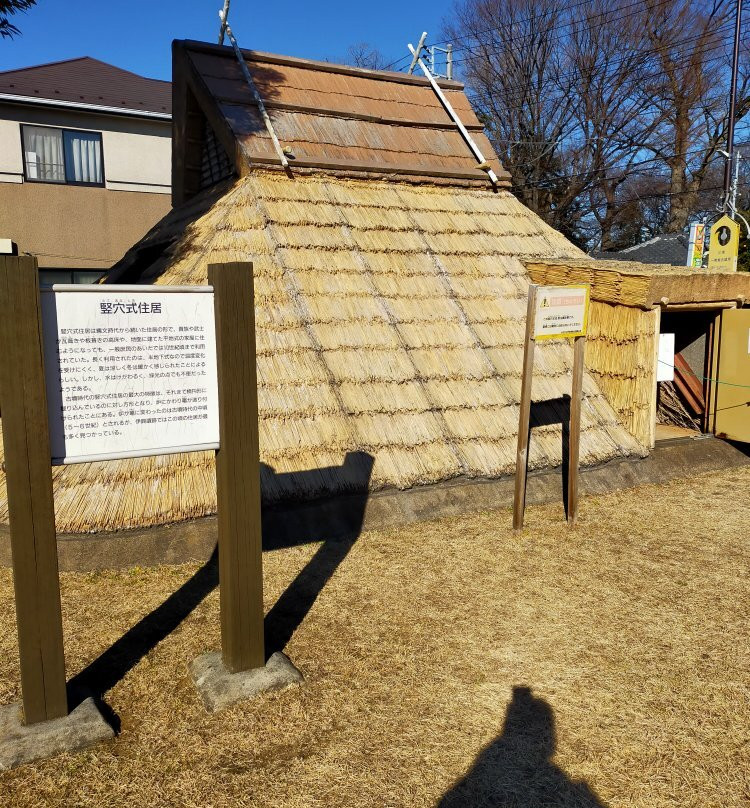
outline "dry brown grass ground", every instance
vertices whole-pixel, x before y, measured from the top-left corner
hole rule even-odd
[[[0,776],[0,806],[366,806],[613,806],[732,808],[750,800],[750,711],[747,638],[750,468],[583,500],[579,529],[569,533],[556,506],[531,508],[523,537],[513,538],[508,511],[489,512],[459,520],[440,520],[387,532],[362,534],[340,563],[289,643],[287,651],[306,676],[305,684],[211,716],[205,713],[186,673],[190,659],[219,645],[216,591],[110,689],[105,698],[122,721],[120,737],[106,746],[24,767]],[[68,671],[73,674],[86,666],[195,573],[197,567],[62,575]],[[341,546],[308,545],[265,554],[267,606],[271,606],[317,552],[315,564],[341,556]],[[11,575],[0,571],[0,704],[20,698]]]

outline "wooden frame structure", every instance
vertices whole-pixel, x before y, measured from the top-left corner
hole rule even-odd
[[[38,266],[35,258],[0,256],[0,396],[17,616],[24,723],[33,724],[67,716],[68,710],[45,376]],[[220,446],[217,457],[219,571],[223,663],[232,673],[265,665],[263,623],[262,558],[253,277],[252,262],[210,266],[210,278],[213,284],[219,394]]]
[[[525,261],[525,265],[533,283],[556,285],[585,283],[591,286],[590,325],[586,368],[594,377],[625,427],[647,448],[654,448],[656,435],[657,391],[656,374],[662,313],[683,312],[714,312],[741,307],[750,303],[750,273],[728,272],[719,273],[696,268],[644,264],[636,262],[595,260],[584,257],[578,260]],[[711,332],[707,336],[712,350],[716,347]],[[708,428],[708,420],[704,418],[704,428]]]

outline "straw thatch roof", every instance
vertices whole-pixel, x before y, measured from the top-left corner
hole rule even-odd
[[[587,258],[563,260],[537,260],[526,262],[526,267],[532,280],[537,283],[558,285],[587,283],[591,288],[591,298],[597,301],[642,309],[688,307],[717,307],[743,305],[750,297],[750,273],[732,271],[720,272],[713,270],[663,264],[647,264],[635,261],[594,260]]]
[[[406,487],[466,477],[494,477],[514,472],[528,275],[522,260],[581,257],[579,251],[506,192],[483,185],[374,180],[356,170],[348,177],[321,171],[290,176],[262,167],[190,197],[153,229],[111,272],[108,281],[165,284],[206,284],[208,263],[252,260],[255,274],[261,460],[264,498],[270,502],[371,488]],[[151,525],[204,515],[215,511],[214,465],[211,452],[60,467],[54,469],[58,531],[85,531]],[[571,348],[567,342],[546,342],[538,346],[533,393],[535,402],[552,402],[535,408],[529,465],[534,468],[561,464],[561,397],[570,392]],[[592,464],[645,451],[624,428],[593,379],[585,377],[581,463]],[[344,457],[356,451],[374,458],[370,479]],[[5,501],[0,496],[0,518],[4,517]]]

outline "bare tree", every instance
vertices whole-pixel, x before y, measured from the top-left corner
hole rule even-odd
[[[733,37],[732,4],[727,0],[698,1],[690,0],[644,0],[642,18],[649,46],[646,52],[643,86],[651,96],[659,117],[659,126],[654,135],[639,144],[662,162],[669,172],[670,215],[666,227],[667,232],[679,232],[684,230],[715,155],[726,144],[728,116],[728,76],[729,52]],[[750,76],[745,66],[739,82],[737,117],[740,121],[750,110]]]
[[[464,55],[460,65],[488,134],[511,174],[514,191],[522,201],[575,241],[583,243],[589,239],[592,215],[597,220],[605,246],[617,214],[615,197],[631,163],[636,160],[637,150],[627,146],[636,137],[644,140],[654,128],[653,118],[645,112],[649,103],[636,80],[642,31],[627,19],[617,19],[616,12],[623,0],[593,0],[585,6],[560,0],[467,0],[457,8],[455,24],[446,31]]]
[[[454,42],[457,68],[470,89],[479,116],[512,179],[513,189],[522,201],[579,244],[600,243],[605,250],[621,243],[626,233],[649,235],[651,225],[632,226],[633,212],[643,207],[632,195],[638,188],[634,176],[664,189],[658,215],[649,217],[671,232],[683,229],[718,151],[726,141],[728,50],[732,40],[731,0],[592,0],[570,4],[569,0],[458,0],[452,23],[446,27],[446,36]],[[739,85],[738,120],[750,112],[750,88],[746,57]]]
[[[380,70],[385,68],[386,64],[386,59],[378,49],[366,42],[359,42],[349,47],[347,51],[346,63],[356,67],[366,68]]]
[[[15,25],[11,23],[9,17],[19,12],[26,11],[36,4],[36,0],[0,0],[0,37],[5,38],[11,38],[16,35],[20,35],[20,31]]]
[[[558,178],[562,173],[559,142],[573,119],[573,111],[560,85],[564,72],[561,54],[554,47],[556,28],[566,5],[562,0],[546,0],[542,4],[530,0],[468,0],[456,8],[455,22],[447,28],[446,36],[460,43],[460,69],[472,93],[472,100],[494,146],[511,175],[514,190],[523,202],[563,230],[566,216],[565,207],[576,198],[559,185]]]
[[[584,172],[591,214],[599,226],[600,250],[613,249],[618,218],[628,219],[627,211],[620,210],[621,186],[627,181],[639,159],[639,150],[634,144],[649,139],[658,126],[659,116],[652,113],[652,102],[641,81],[642,53],[645,38],[638,16],[619,13],[622,0],[594,0],[586,5],[573,7],[568,23],[568,32],[559,45],[565,52],[571,75],[566,90],[573,103],[574,121],[571,138],[576,144],[574,167]]]

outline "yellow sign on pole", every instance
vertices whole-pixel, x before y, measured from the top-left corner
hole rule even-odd
[[[586,335],[588,315],[590,286],[584,285],[550,286],[540,286],[537,290],[535,302],[533,336],[534,340],[553,338],[574,338]]]
[[[739,245],[740,229],[739,225],[728,216],[724,215],[712,226],[710,239],[708,269],[715,271],[736,271]]]

